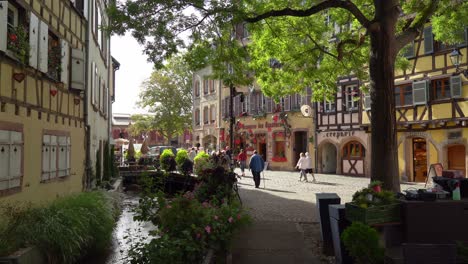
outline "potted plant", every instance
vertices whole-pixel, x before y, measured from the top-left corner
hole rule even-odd
[[[372,181],[369,185],[368,187],[372,189],[374,191],[378,193],[381,192],[382,188],[381,189],[383,182],[376,180],[377,181]]]
[[[347,228],[343,232],[341,238],[346,249],[350,255],[354,259],[356,263],[361,264],[377,264],[384,263],[384,249],[379,244],[379,235],[377,231],[371,227],[362,223],[358,222],[354,222]]]
[[[346,213],[346,218],[351,221],[359,221],[368,224],[376,224],[388,222],[398,222],[400,219],[400,204],[393,192],[385,190],[375,191],[374,184],[369,187],[356,192],[353,196],[351,203],[345,203]],[[375,186],[381,186],[376,183]]]

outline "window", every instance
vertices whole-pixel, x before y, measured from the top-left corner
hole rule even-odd
[[[0,129],[0,195],[2,191],[21,187],[21,182],[23,174],[22,166],[23,156],[23,137],[21,129],[14,130],[4,130]],[[5,127],[10,127],[9,125]]]
[[[435,100],[440,99],[450,98],[451,97],[450,80],[449,78],[445,78],[441,79],[431,80],[431,99]]]
[[[327,101],[327,99],[325,99],[323,105],[324,105],[323,108],[325,113],[331,113],[336,111],[336,106],[335,99],[334,97],[332,101]]]
[[[415,48],[414,41],[404,47],[401,51],[401,54],[406,58],[411,58],[415,56]]]
[[[212,124],[216,123],[215,122],[216,114],[216,109],[214,105],[213,104],[210,108],[210,119]]]
[[[360,94],[357,85],[349,85],[351,86],[346,86],[344,90],[345,92],[346,110],[349,111],[353,111],[358,109],[359,105]]]
[[[215,89],[214,80],[210,80],[209,83],[209,87],[210,93],[214,93],[215,91]]]
[[[208,90],[209,88],[208,89],[209,84],[209,80],[204,80],[204,85],[203,90],[204,94],[208,94]]]
[[[243,23],[242,35],[242,39],[247,39],[249,38],[249,34],[247,26],[247,23]]]
[[[434,50],[433,40],[432,27],[430,26],[431,27],[424,28],[423,32],[424,42],[424,54],[432,53]]]
[[[401,106],[412,105],[413,103],[413,88],[411,83],[407,84],[401,85],[395,87],[395,94],[394,92],[395,100],[395,106]]]
[[[343,159],[361,159],[365,157],[365,150],[361,143],[360,143],[357,141],[352,141],[348,143],[343,147],[343,156],[342,154]]]
[[[48,43],[48,63],[47,61],[48,68],[47,73],[52,79],[56,80],[60,80],[61,72],[62,71],[61,66],[61,45],[59,40],[57,36],[51,32],[49,30]]]
[[[451,50],[458,47],[466,45],[468,41],[468,35],[467,37],[468,29],[468,28],[465,28],[465,30],[463,30],[457,33],[459,39],[463,40],[462,41],[458,43],[452,44],[448,44],[441,41],[435,41],[434,45],[434,49],[437,51],[442,51]]]
[[[200,125],[200,110],[197,108],[194,113],[195,117],[194,116],[195,125],[198,126]]]
[[[200,82],[197,80],[195,83],[194,91],[195,95],[195,97],[199,97],[200,95]]]
[[[43,134],[42,155],[42,174],[41,181],[47,181],[62,177],[70,176],[70,163],[71,143],[69,134],[65,132],[60,132],[50,131]]]
[[[206,105],[203,110],[203,118],[204,124],[208,124],[209,122],[209,109]]]
[[[273,141],[274,153],[274,157],[279,158],[284,158],[286,157],[285,146],[285,136],[283,132],[276,132],[274,133],[273,134]]]
[[[302,96],[299,94],[293,94],[291,97],[291,109],[292,111],[296,111],[300,110],[300,109],[302,102]]]
[[[7,23],[8,35],[10,35],[15,30],[18,25],[18,9],[14,6],[10,4],[8,4],[7,19]]]

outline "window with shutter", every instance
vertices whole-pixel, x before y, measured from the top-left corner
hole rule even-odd
[[[407,58],[411,58],[415,56],[415,48],[414,41],[404,47],[402,51],[403,56]]]
[[[423,105],[427,103],[427,81],[424,80],[424,81],[413,82],[413,104],[416,105]]]
[[[205,79],[204,82],[203,90],[204,94],[208,94],[208,89],[209,91],[208,85],[209,87],[209,81]]]
[[[41,72],[47,73],[48,71],[48,49],[49,45],[48,26],[45,22],[41,21],[39,23],[39,39],[38,68]]]
[[[70,136],[64,132],[55,131],[50,131],[43,135],[42,154],[42,174],[41,179],[43,182],[47,181],[52,180],[58,177],[65,177],[70,175],[70,170],[71,166],[70,164],[71,142]]]
[[[48,76],[57,81],[59,80],[62,72],[61,66],[62,60],[61,42],[60,42],[58,37],[56,35],[49,31],[48,36],[48,47],[47,72]]]
[[[266,111],[267,113],[271,113],[273,110],[273,99],[269,97],[267,97],[266,100]]]
[[[330,101],[327,101],[327,99],[324,100],[324,108],[323,108],[325,113],[331,113],[336,111],[336,109],[335,98]]]
[[[249,115],[256,115],[258,112],[257,102],[258,94],[254,92],[253,92],[249,94]]]
[[[80,90],[84,90],[85,88],[85,67],[84,52],[80,50],[76,49],[72,49],[71,55],[72,57],[70,75],[71,73],[71,80],[70,87],[74,89]],[[91,70],[91,89],[93,89],[93,87],[94,73],[93,75],[95,63],[93,62],[92,61]]]
[[[431,81],[431,99],[435,100],[451,98],[451,90],[450,79],[448,78],[442,78],[440,79],[436,79]]]
[[[424,53],[426,54],[431,53],[434,51],[433,46],[433,40],[432,27],[430,26],[426,28],[425,27],[423,32],[424,40]]]
[[[451,94],[453,98],[457,98],[462,96],[462,85],[461,78],[458,74],[458,76],[451,76],[450,80],[450,84]]]
[[[8,31],[9,17],[8,15],[9,11],[9,7],[8,9],[9,4],[8,1],[0,1],[0,51],[6,51],[7,49]]]
[[[395,104],[397,107],[400,106],[412,105],[413,103],[413,90],[411,82],[410,84],[406,84],[395,86],[395,95],[394,93],[395,99]]]
[[[23,172],[21,164],[23,159],[23,140],[22,131],[0,130],[0,194],[4,190],[21,187],[21,180]]]
[[[363,101],[364,110],[370,110],[371,108],[371,98],[370,94],[365,94],[363,98],[364,102]]]

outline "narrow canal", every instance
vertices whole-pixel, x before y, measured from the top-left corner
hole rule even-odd
[[[111,244],[107,252],[102,253],[99,255],[90,256],[81,262],[81,264],[117,264],[130,263],[126,258],[131,244],[140,240],[141,238],[146,239],[148,238],[149,231],[155,228],[153,224],[149,222],[141,222],[132,220],[134,215],[133,211],[138,205],[139,197],[136,193],[128,192],[126,193],[122,193],[122,198],[121,202],[122,206],[122,213],[114,230]]]

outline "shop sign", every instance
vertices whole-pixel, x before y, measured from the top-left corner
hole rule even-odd
[[[328,132],[324,134],[324,137],[328,137],[326,138],[333,137],[337,137],[337,138],[349,136],[354,136],[355,132],[356,131],[341,131],[339,132]]]
[[[427,133],[428,132],[410,132],[406,134],[408,135],[406,136],[411,137],[420,137],[424,138],[428,136]]]

